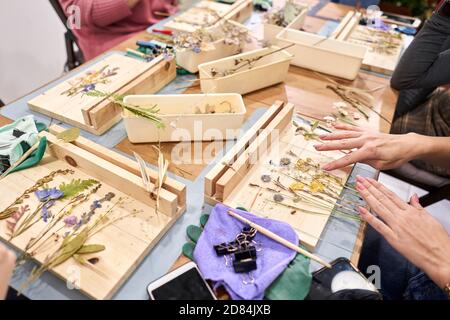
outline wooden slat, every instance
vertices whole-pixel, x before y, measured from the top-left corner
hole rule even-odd
[[[339,40],[343,41],[346,40],[354,29],[359,23],[359,21],[361,17],[361,13],[357,12],[350,20],[346,25],[342,31],[337,37],[336,39]]]
[[[294,108],[293,104],[287,103],[276,116],[257,138],[248,147],[231,166],[220,178],[216,184],[216,192],[214,196],[218,201],[225,201],[230,193],[250,170],[262,154],[266,152],[270,147],[274,137],[277,138],[279,133],[292,123],[292,120]]]
[[[92,176],[101,181],[103,181],[131,196],[137,200],[155,208],[156,202],[145,189],[142,183],[142,179],[138,176],[97,156],[70,143],[66,143],[58,139],[51,134],[44,131],[40,134],[46,137],[49,142],[49,152],[54,156],[69,163],[71,165],[87,171]],[[177,215],[177,195],[174,194],[164,189],[160,190],[159,211],[170,217]]]
[[[236,143],[225,155],[220,163],[216,164],[208,173],[205,177],[205,195],[213,196],[215,192],[215,187],[216,183],[221,176],[228,168],[225,164],[231,165],[233,161],[235,161],[239,155],[243,153],[250,143],[260,134],[262,129],[266,128],[269,123],[274,119],[283,106],[283,101],[276,101],[257,121]]]
[[[341,21],[337,28],[334,30],[330,36],[331,39],[336,39],[344,29],[352,17],[354,16],[355,12],[353,11],[349,11],[346,15]]]
[[[140,170],[138,164],[134,161],[112,150],[97,144],[86,138],[79,136],[73,143],[74,145],[87,151],[111,163],[128,171],[135,175],[140,176]],[[177,195],[178,201],[178,205],[181,207],[185,205],[186,201],[186,186],[174,179],[167,176],[163,184],[163,188]],[[66,129],[56,125],[54,125],[49,128],[49,132],[56,135]],[[151,182],[155,183],[158,175],[157,172],[147,167],[147,171],[150,177]]]

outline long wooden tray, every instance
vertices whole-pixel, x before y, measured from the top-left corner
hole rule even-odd
[[[148,62],[129,57],[116,53],[106,57],[86,70],[59,84],[40,95],[28,101],[29,108],[33,110],[71,125],[80,128],[97,135],[101,135],[120,120],[122,109],[114,105],[110,100],[103,97],[90,97],[81,92],[75,95],[69,96],[63,93],[75,82],[81,77],[85,77],[87,73],[101,70],[105,66],[109,69],[118,68],[115,75],[107,78],[107,83],[97,83],[94,88],[107,93],[128,94],[151,94],[158,91],[176,77],[176,65],[174,60],[166,62],[162,55]]]
[[[305,140],[304,136],[296,133],[296,128],[293,124],[293,117],[294,105],[277,101],[259,120],[211,170],[205,177],[205,201],[212,205],[221,202],[232,207],[243,207],[254,214],[288,222],[297,231],[303,244],[310,249],[314,249],[336,202],[334,198],[326,198],[329,208],[318,208],[302,200],[296,203],[286,202],[288,204],[302,208],[298,210],[269,201],[275,194],[266,188],[281,190],[273,183],[277,179],[285,185],[290,185],[296,181],[283,174],[283,169],[277,169],[272,163],[279,163],[281,158],[289,158],[293,166],[299,158],[303,160],[310,158],[316,163],[322,165],[343,155],[338,152],[329,152],[319,153],[312,147],[318,141],[310,140]],[[337,170],[332,173],[345,183],[351,170],[347,168],[342,170]],[[268,174],[272,177],[272,182],[263,182],[261,176]],[[343,186],[333,186],[335,194],[340,194]],[[318,214],[310,214],[303,212],[306,210],[313,211]]]
[[[68,283],[74,282],[84,294],[95,299],[109,299],[186,209],[186,190],[183,184],[167,177],[160,192],[158,213],[155,209],[155,200],[143,185],[137,163],[100,146],[84,138],[79,138],[72,143],[65,143],[53,134],[62,131],[60,127],[53,126],[49,132],[41,133],[49,140],[48,148],[41,163],[34,167],[11,174],[0,182],[0,210],[6,209],[25,190],[34,185],[37,180],[58,169],[72,169],[75,173],[64,176],[58,176],[48,184],[52,188],[63,182],[67,183],[74,179],[85,179],[92,178],[101,182],[101,188],[86,202],[76,207],[71,214],[78,216],[88,211],[93,200],[99,199],[109,192],[116,194],[111,203],[104,203],[93,218],[112,207],[114,202],[121,197],[125,204],[115,206],[108,216],[114,222],[92,236],[87,243],[103,244],[106,248],[103,252],[87,255],[85,259],[97,258],[98,262],[90,266],[81,265],[71,258],[50,271]],[[53,245],[45,245],[32,257],[39,263],[43,263],[47,256],[56,250],[63,238],[63,234],[68,230],[60,221],[53,230],[59,235],[50,241]],[[46,224],[40,219],[34,226],[19,236],[12,239],[10,244],[22,251],[30,239],[36,236]],[[0,237],[6,241],[10,239],[7,230],[7,220],[0,220]],[[28,205],[31,209],[36,208],[38,200],[32,193],[21,205]],[[64,206],[64,201],[59,201],[50,209],[55,213]],[[148,170],[152,183],[155,181],[157,174],[154,170]]]

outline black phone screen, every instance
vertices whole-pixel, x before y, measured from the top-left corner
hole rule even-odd
[[[413,18],[403,17],[395,15],[392,15],[388,13],[383,13],[383,18],[387,18],[387,19],[411,25],[414,23],[415,19]]]
[[[196,268],[192,268],[179,276],[165,283],[161,286],[153,290],[152,294],[155,300],[215,300],[208,288],[207,285],[199,273]]]
[[[357,271],[351,264],[348,259],[340,258],[331,263],[332,269],[326,268],[321,269],[313,273],[312,283],[308,299],[326,299],[331,293],[331,284],[334,277],[339,273],[343,271]]]

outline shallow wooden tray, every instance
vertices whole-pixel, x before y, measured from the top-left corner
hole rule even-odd
[[[231,4],[219,3],[214,1],[204,0],[199,2],[194,6],[188,9],[164,25],[165,28],[175,31],[188,32],[193,32],[198,29],[212,26],[224,20],[231,20],[239,22],[243,22],[251,16],[253,9],[253,0],[238,0]],[[204,7],[217,13],[216,19],[210,15],[206,24],[203,19],[204,15],[201,14]]]
[[[32,186],[37,180],[57,169],[73,169],[75,173],[67,176],[57,176],[48,186],[53,187],[62,182],[67,183],[73,179],[84,179],[93,178],[98,180],[103,184],[89,201],[75,208],[72,214],[77,214],[89,211],[91,200],[98,199],[108,192],[113,192],[116,196],[113,200],[121,197],[127,202],[122,206],[118,206],[111,210],[111,215],[118,217],[128,215],[124,218],[103,229],[89,239],[88,243],[103,244],[107,248],[103,251],[86,257],[95,257],[99,259],[98,263],[88,267],[77,263],[72,258],[50,271],[68,283],[75,283],[84,294],[95,299],[109,299],[185,210],[186,189],[184,185],[167,177],[160,193],[160,205],[157,215],[155,211],[155,201],[143,185],[137,164],[133,161],[83,138],[79,138],[72,143],[66,143],[52,135],[63,130],[55,126],[48,132],[41,133],[49,140],[48,149],[41,163],[34,167],[11,174],[0,183],[0,191],[2,195],[0,202],[0,211],[12,203],[24,190]],[[10,242],[16,249],[23,250],[30,239],[38,234],[45,224],[41,219],[37,224]],[[38,263],[42,263],[48,255],[57,248],[44,248],[34,258]],[[1,220],[0,225],[0,237],[8,242],[6,220]],[[32,194],[23,204],[29,204],[31,208],[36,208],[37,200]],[[153,184],[158,173],[148,169]],[[61,236],[65,231],[62,223],[56,225],[55,230],[61,227]],[[104,203],[101,210],[107,210],[112,204]],[[56,213],[61,203],[52,208]],[[133,215],[134,209],[140,210]],[[63,240],[60,236],[56,243]]]
[[[176,65],[174,60],[170,61],[164,60],[162,55],[148,62],[129,57],[116,53],[106,57],[86,70],[77,74],[67,81],[59,84],[29,101],[28,104],[30,109],[100,136],[120,120],[122,109],[116,106],[109,100],[102,97],[90,97],[82,93],[70,97],[61,93],[70,88],[69,81],[76,81],[77,78],[85,76],[87,72],[97,71],[106,65],[110,68],[118,67],[117,74],[108,78],[109,82],[95,85],[95,89],[108,93],[127,94],[155,93],[176,77]]]
[[[236,67],[235,60],[239,60],[253,59],[279,49],[278,47],[272,47],[268,48],[258,49],[199,65],[199,74],[202,93],[238,93],[243,94],[273,85],[284,81],[287,75],[290,63],[293,58],[287,51],[281,50],[265,56],[251,64],[251,68],[245,67],[230,75],[213,77],[211,71],[212,67],[218,71],[222,71]]]
[[[292,124],[294,105],[277,101],[214,167],[205,177],[205,201],[212,205],[222,202],[231,207],[243,207],[255,214],[287,222],[297,231],[302,242],[309,250],[314,250],[316,245],[332,211],[327,209],[318,209],[301,201],[297,205],[305,209],[320,212],[320,214],[308,214],[300,212],[293,214],[291,209],[269,204],[265,201],[265,197],[272,197],[273,193],[260,188],[248,185],[251,183],[273,188],[277,188],[272,182],[266,183],[261,182],[261,175],[271,172],[273,167],[269,165],[270,161],[276,161],[281,157],[287,157],[294,161],[294,157],[287,155],[290,150],[303,159],[309,157],[321,164],[323,164],[343,155],[338,152],[317,153],[312,146],[317,142],[305,140],[302,135],[295,135],[295,128]],[[350,168],[332,172],[345,182],[350,173]],[[281,174],[280,179],[285,183],[289,183]],[[336,187],[335,191],[340,194],[342,187]],[[334,206],[335,201],[330,198],[328,202]]]
[[[130,104],[142,106],[150,106],[157,105],[160,110],[158,114],[164,124],[164,128],[159,129],[147,120],[136,116],[126,111],[123,114],[124,122],[127,133],[128,139],[133,143],[180,141],[214,141],[231,140],[238,137],[246,114],[246,109],[241,95],[233,93],[227,94],[191,94],[169,95],[130,95],[125,98],[125,102]],[[233,112],[221,113],[222,112],[209,113],[205,113],[207,106],[219,107],[223,104],[228,105]],[[204,113],[195,113],[196,109]]]

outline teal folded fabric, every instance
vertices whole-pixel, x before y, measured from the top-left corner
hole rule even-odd
[[[38,133],[46,128],[45,124],[34,122],[34,116],[30,115],[21,118],[6,126],[0,127],[0,156],[1,162],[0,173],[5,171],[20,159],[26,151],[38,142]],[[46,139],[41,139],[38,148],[25,160],[10,172],[13,172],[27,168],[37,164],[42,158],[45,152],[47,141]]]

